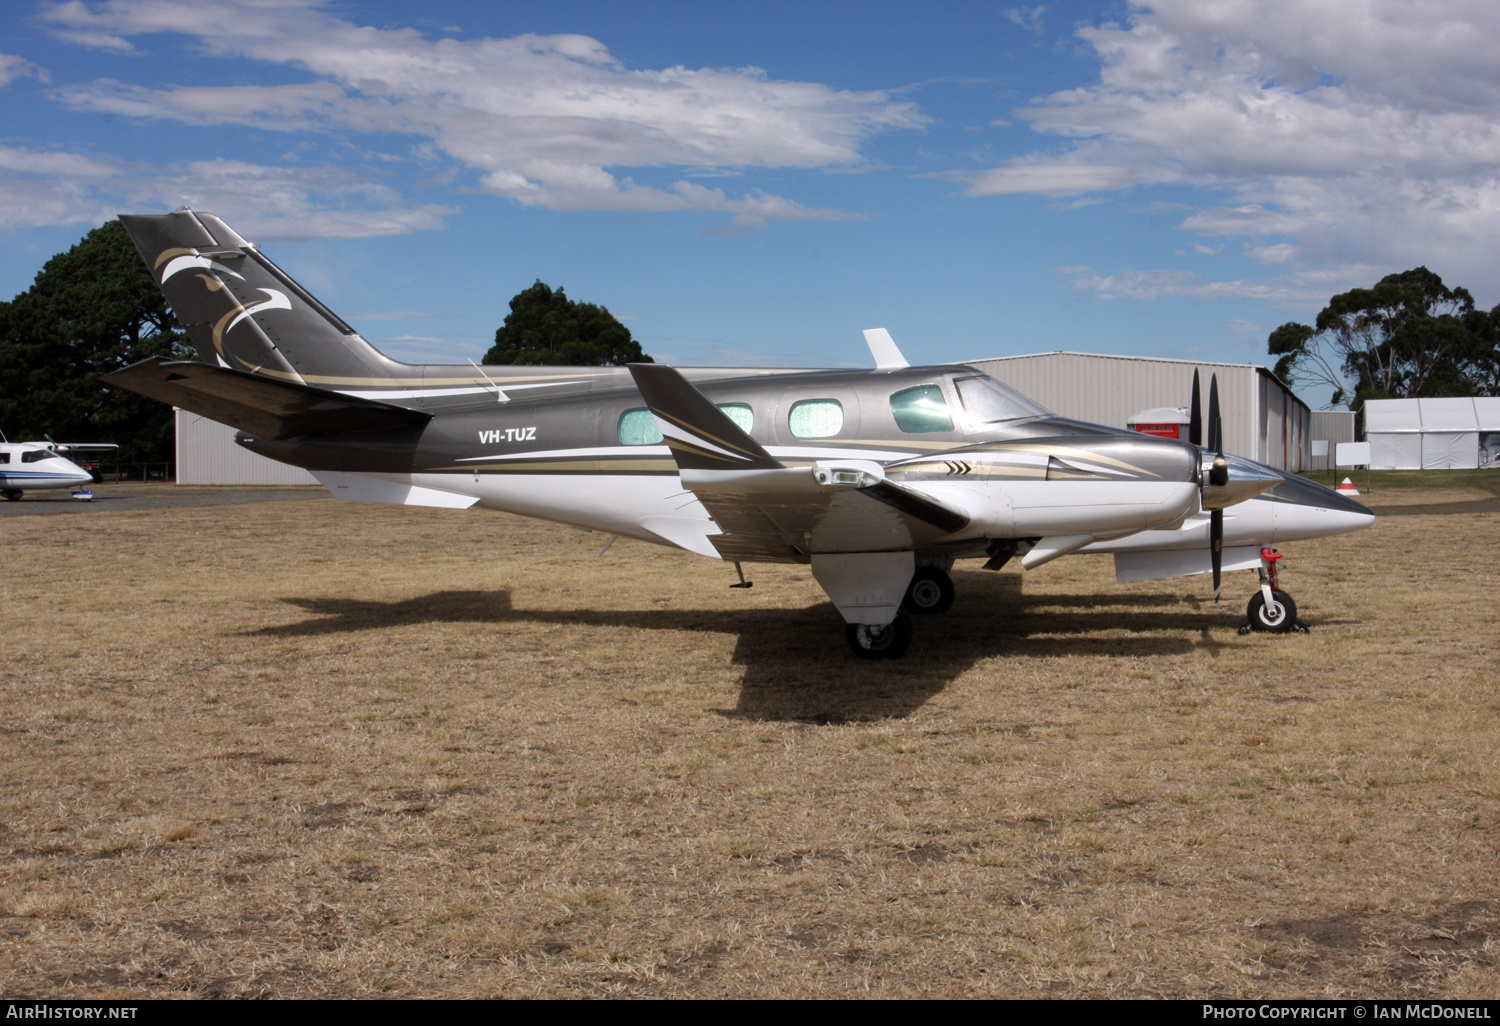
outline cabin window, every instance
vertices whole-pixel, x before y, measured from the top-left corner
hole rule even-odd
[[[732,403],[734,404],[721,404],[717,407],[722,412],[743,431],[748,435],[752,432],[754,420],[753,409],[747,404]]]
[[[663,437],[649,409],[639,408],[625,411],[620,417],[617,428],[617,436],[622,445],[649,445],[658,444],[663,441]]]
[[[640,408],[625,411],[621,416],[617,428],[617,436],[622,445],[642,445],[661,444],[664,439],[649,409]],[[742,430],[749,434],[753,427],[754,418],[752,408],[747,404],[721,404],[717,407]]]
[[[21,452],[21,463],[32,463],[46,460],[51,458],[56,454],[47,450],[29,450]]]
[[[799,438],[823,438],[836,436],[843,428],[843,411],[840,402],[832,399],[817,399],[797,402],[790,408],[788,424],[792,435]]]
[[[891,395],[890,400],[891,409],[898,426],[905,433],[944,432],[953,431],[953,423],[940,386],[929,384],[901,390]]]
[[[8,464],[10,461],[10,453],[0,453],[0,464]]]
[[[1049,415],[1049,411],[1016,391],[988,377],[976,377],[957,378],[954,383],[969,419],[974,425]]]

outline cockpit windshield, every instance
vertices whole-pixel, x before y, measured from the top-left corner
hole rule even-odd
[[[982,424],[1045,416],[1050,416],[1051,412],[1018,392],[987,376],[957,378],[954,383],[971,423]]]

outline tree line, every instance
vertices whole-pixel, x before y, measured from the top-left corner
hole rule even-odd
[[[1291,385],[1326,385],[1332,388],[1332,403],[1360,409],[1367,399],[1500,396],[1500,304],[1488,311],[1478,308],[1467,288],[1445,286],[1441,277],[1424,266],[1384,277],[1373,288],[1358,288],[1333,296],[1311,325],[1291,321],[1275,329],[1268,337],[1269,354],[1279,357],[1274,372]]]
[[[10,440],[39,440],[48,435],[66,442],[113,442],[121,446],[115,458],[121,462],[171,461],[175,439],[170,406],[100,383],[100,376],[151,356],[197,360],[197,355],[119,222],[111,221],[87,234],[77,245],[47,261],[29,290],[0,305],[0,428]]]

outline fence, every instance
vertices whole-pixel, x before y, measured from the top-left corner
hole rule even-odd
[[[146,463],[100,463],[94,471],[100,480],[118,481],[152,481],[175,482],[175,464],[171,462],[148,462]]]

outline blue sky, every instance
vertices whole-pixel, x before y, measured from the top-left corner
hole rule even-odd
[[[391,4],[109,0],[24,7],[0,32],[0,295],[21,292],[46,258],[116,212],[154,212],[186,204],[221,214],[389,354],[414,361],[461,362],[485,351],[512,295],[538,278],[615,311],[652,355],[677,364],[867,365],[860,328],[885,325],[915,363],[1064,349],[1263,363],[1266,333],[1282,321],[1311,319],[1330,294],[1424,263],[1489,307],[1500,300],[1500,62],[1500,7],[1489,0],[1327,0],[1318,4],[1245,0],[1022,4],[596,3]]]

